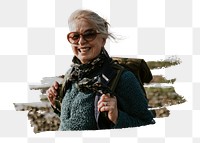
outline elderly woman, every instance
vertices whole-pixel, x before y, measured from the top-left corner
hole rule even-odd
[[[107,38],[115,38],[108,31],[108,22],[93,11],[85,10],[78,10],[73,12],[68,21],[70,32],[66,37],[71,45],[74,55],[72,67],[68,72],[66,81],[61,91],[58,82],[55,82],[47,91],[48,98],[55,112],[59,113],[61,123],[60,124],[59,130],[63,131],[70,130],[86,130],[109,129],[134,127],[151,124],[154,124],[153,115],[148,109],[148,103],[141,88],[137,79],[133,73],[127,70],[122,73],[116,91],[110,91],[108,86],[102,83],[102,73],[106,71],[111,73],[113,63],[111,59],[104,48]],[[55,101],[58,100],[58,96],[62,107],[58,108]],[[104,77],[105,80],[108,77]]]

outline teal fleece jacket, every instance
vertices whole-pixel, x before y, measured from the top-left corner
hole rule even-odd
[[[118,109],[118,119],[115,125],[111,126],[112,129],[126,128],[131,127],[136,127],[155,123],[152,113],[148,109],[148,103],[146,99],[143,91],[140,86],[138,81],[133,73],[129,71],[124,71],[121,76],[118,84],[116,90],[117,96],[116,94],[117,99]],[[97,130],[97,125],[94,114],[94,103],[95,95],[92,93],[85,93],[81,92],[77,89],[75,84],[72,84],[67,90],[62,102],[60,120],[61,121],[60,125],[59,130],[63,131],[70,130]]]

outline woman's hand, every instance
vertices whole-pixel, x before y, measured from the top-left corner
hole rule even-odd
[[[108,112],[108,116],[109,120],[110,120],[115,124],[116,124],[118,117],[118,111],[117,104],[117,100],[115,96],[110,96],[110,94],[103,94],[98,102],[98,109],[100,112],[104,112],[104,111]]]
[[[51,87],[46,91],[47,97],[53,107],[55,107],[55,99],[58,93],[57,91],[59,86],[59,84],[56,80]]]

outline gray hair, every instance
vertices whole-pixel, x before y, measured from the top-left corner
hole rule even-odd
[[[88,10],[77,10],[73,12],[69,18],[68,21],[69,28],[70,28],[75,20],[81,19],[85,19],[89,22],[90,22],[95,25],[95,26],[100,33],[106,38],[111,38],[115,40],[115,38],[112,34],[108,32],[108,28],[110,24],[103,18],[96,13],[92,11]]]

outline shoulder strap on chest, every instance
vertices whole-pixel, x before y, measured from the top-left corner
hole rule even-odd
[[[122,74],[125,69],[124,67],[119,65],[120,64],[113,63],[112,67],[116,72],[115,78],[112,79],[109,84],[112,91],[114,92],[117,86],[119,81]]]
[[[64,94],[66,90],[66,84],[67,84],[69,78],[69,76],[73,70],[73,68],[70,68],[66,73],[62,82],[61,90]],[[63,95],[60,95],[63,96]],[[63,94],[61,93],[61,94]]]
[[[55,113],[60,116],[61,110],[61,106],[62,100],[64,96],[64,94],[66,90],[68,84],[68,80],[69,76],[73,69],[71,67],[66,73],[62,82],[59,86],[58,93],[57,97],[56,95],[55,103],[55,107],[52,107]]]

